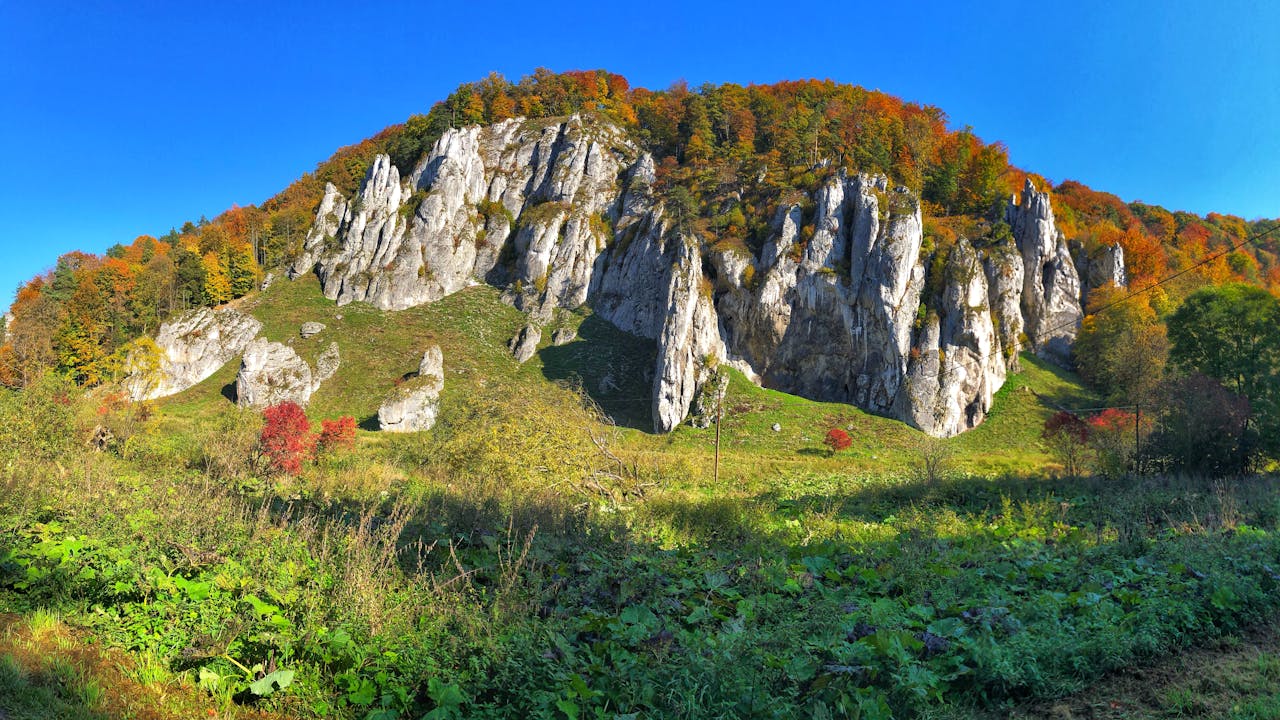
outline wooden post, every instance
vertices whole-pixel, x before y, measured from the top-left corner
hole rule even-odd
[[[715,453],[713,479],[713,484],[718,487],[720,456],[721,423],[724,388],[721,382],[719,372],[715,376],[717,397],[716,420],[715,445]]]
[[[1141,406],[1139,402],[1135,406],[1136,410],[1135,415],[1135,447],[1134,466],[1136,475],[1141,475],[1141,449],[1140,428]]]

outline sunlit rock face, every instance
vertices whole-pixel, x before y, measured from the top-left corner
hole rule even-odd
[[[1067,361],[1082,318],[1080,278],[1065,238],[1056,227],[1048,193],[1037,191],[1029,178],[1025,184],[1020,202],[1010,202],[1006,217],[1023,259],[1024,273],[1022,303],[1025,331],[1031,346],[1038,355],[1062,363]]]
[[[126,360],[126,390],[134,401],[155,399],[180,392],[201,382],[243,352],[263,327],[257,319],[230,308],[219,309],[201,308],[182,315],[161,325],[155,339],[158,357],[151,357],[149,352],[137,351]]]
[[[236,382],[236,402],[243,407],[262,408],[290,401],[305,407],[315,391],[339,369],[340,361],[339,347],[336,342],[329,345],[318,357],[314,368],[299,356],[293,348],[287,345],[260,338],[250,344],[245,350]]]
[[[429,430],[434,426],[439,413],[439,397],[444,387],[443,355],[439,346],[433,346],[425,352],[419,367],[418,375],[395,388],[379,407],[378,413],[379,429],[390,432],[413,432]]]
[[[903,420],[933,435],[954,435],[981,423],[1023,344],[1062,363],[1069,355],[1081,316],[1081,281],[1065,240],[1055,226],[1049,197],[1029,184],[1006,212],[1013,240],[961,239],[932,267],[922,255],[923,224],[918,196],[878,175],[835,173],[803,205],[787,202],[774,209],[772,228],[760,248],[714,243],[670,216],[659,192],[654,161],[619,128],[601,120],[575,116],[563,121],[508,120],[491,126],[448,130],[404,178],[386,155],[377,157],[353,199],[327,186],[302,253],[289,274],[317,273],[326,296],[341,304],[360,300],[391,311],[428,303],[476,283],[494,284],[529,320],[508,345],[520,363],[533,358],[555,310],[587,308],[624,331],[656,340],[651,407],[655,431],[667,432],[683,421],[715,365],[729,364],[763,385],[815,399],[844,402]],[[1123,256],[1114,254],[1095,274],[1123,278]]]

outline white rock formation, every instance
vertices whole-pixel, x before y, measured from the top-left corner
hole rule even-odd
[[[411,432],[427,430],[434,426],[439,412],[439,396],[443,389],[443,356],[439,346],[432,346],[424,355],[420,364],[418,375],[393,390],[390,396],[381,405],[378,412],[380,430],[391,432]]]
[[[327,189],[301,257],[292,267],[294,277],[316,267],[326,295],[342,304],[361,299],[384,309],[401,309],[429,302],[490,277],[505,242],[513,240],[517,257],[514,268],[499,268],[499,274],[522,285],[521,305],[544,319],[557,304],[575,307],[586,301],[593,268],[610,238],[604,215],[618,195],[618,175],[625,166],[619,156],[635,156],[635,149],[618,128],[575,116],[562,123],[547,125],[513,119],[485,128],[474,127],[447,131],[404,181],[386,155],[377,156],[355,201],[348,203],[331,186]]]
[[[1121,289],[1128,289],[1123,247],[1118,244],[1104,247],[1089,253],[1082,247],[1078,247],[1075,256],[1075,263],[1081,274],[1082,286],[1081,306],[1086,306],[1089,294],[1094,290],[1108,285],[1112,285]]]
[[[261,323],[252,317],[230,308],[219,309],[201,308],[185,314],[160,326],[155,341],[158,357],[152,357],[152,351],[140,347],[126,359],[127,376],[124,385],[131,398],[136,401],[160,398],[182,391],[206,379],[243,351],[261,330]]]
[[[542,335],[541,328],[533,324],[527,324],[508,342],[508,347],[518,363],[523,363],[530,359],[535,354]]]
[[[899,416],[931,435],[952,436],[979,424],[990,409],[995,391],[1003,384],[1006,374],[1005,358],[998,343],[997,329],[992,319],[991,298],[982,259],[966,240],[962,239],[951,250],[945,267],[946,283],[939,313],[928,314],[919,340],[912,353],[913,357],[904,390],[897,398]]]
[[[666,320],[659,338],[653,390],[652,414],[657,432],[668,432],[676,427],[687,415],[700,386],[707,378],[707,360],[725,357],[709,285],[704,285],[699,251],[695,239],[680,235],[674,242],[676,252],[669,285]]]
[[[304,322],[300,327],[299,334],[302,339],[307,339],[323,331],[326,327],[323,323],[313,322]]]
[[[311,368],[290,346],[260,338],[249,345],[244,354],[236,383],[237,404],[244,407],[262,408],[289,401],[305,407],[316,386]]]
[[[668,431],[687,416],[711,363],[725,362],[765,385],[815,399],[840,401],[905,420],[934,435],[955,435],[981,422],[1024,341],[1044,357],[1066,359],[1080,319],[1081,279],[1054,220],[1049,197],[1029,184],[1007,213],[1014,241],[960,242],[948,252],[943,277],[929,279],[919,199],[904,188],[890,188],[884,176],[834,174],[812,197],[812,216],[799,204],[783,204],[775,212],[772,232],[758,251],[717,245],[714,250],[669,216],[655,191],[656,165],[617,128],[598,119],[574,117],[562,122],[516,120],[447,131],[404,179],[385,155],[377,157],[357,195],[349,201],[329,186],[292,276],[315,268],[327,296],[341,303],[361,300],[389,310],[430,302],[475,283],[487,282],[503,288],[503,297],[530,316],[509,347],[521,363],[531,357],[554,310],[585,306],[624,331],[657,341],[651,411],[656,431]],[[1112,255],[1112,266],[1098,271],[1113,277],[1123,276],[1123,258]]]
[[[333,342],[317,357],[314,375],[315,389],[318,389],[319,385],[332,377],[340,367],[340,351],[337,342]]]
[[[1023,259],[1024,269],[1023,291],[1021,300],[1026,334],[1032,347],[1040,355],[1063,363],[1067,360],[1082,319],[1080,279],[1066,240],[1056,227],[1048,192],[1037,192],[1029,177],[1024,186],[1020,203],[1010,203],[1007,219]]]
[[[244,354],[236,383],[237,403],[242,406],[260,408],[290,401],[305,407],[313,393],[338,370],[340,363],[339,346],[333,342],[319,355],[315,370],[289,346],[260,338],[249,345]]]

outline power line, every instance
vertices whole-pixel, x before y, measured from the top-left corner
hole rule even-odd
[[[1184,275],[1217,260],[1250,244],[1256,244],[1258,240],[1280,229],[1280,222],[1265,230],[1255,233],[1228,247],[1162,279],[1141,289],[1133,291],[1095,310],[1090,315],[1098,315],[1141,295],[1147,293]],[[1035,339],[1037,343],[1057,332],[1075,326],[1078,321],[1072,320],[1051,327],[1038,333]],[[1007,348],[1002,346],[982,359],[987,360],[1003,354]]]

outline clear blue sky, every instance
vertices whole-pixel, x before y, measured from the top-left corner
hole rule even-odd
[[[687,4],[662,0],[638,3],[349,2],[342,3],[0,0],[0,309],[20,283],[72,248],[100,252],[109,246],[268,197],[336,150],[429,107],[455,86],[496,71],[516,80],[541,65],[555,70],[604,68],[623,74],[636,86],[663,88],[675,81],[758,83],[813,77],[863,85],[944,109],[956,125],[971,125],[983,139],[1005,141],[1015,164],[1059,181],[1070,177],[1123,197],[1201,213],[1218,210],[1251,218],[1280,216],[1280,2],[1031,2],[925,3],[867,2]]]

